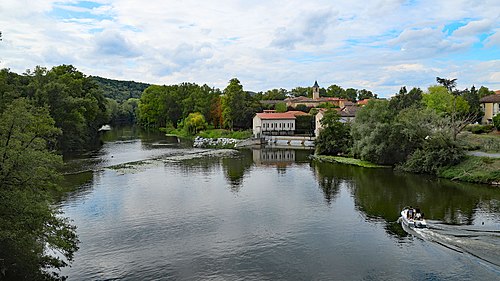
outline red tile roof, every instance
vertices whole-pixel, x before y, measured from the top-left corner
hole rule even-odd
[[[261,119],[296,119],[295,115],[296,116],[301,115],[306,115],[308,114],[301,111],[287,111],[289,112],[279,113],[257,113],[256,115]]]

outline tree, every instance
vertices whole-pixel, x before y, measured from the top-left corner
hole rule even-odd
[[[349,88],[345,90],[345,93],[348,99],[349,100],[353,102],[355,102],[357,101],[357,97],[358,95],[357,90],[352,88]]]
[[[285,89],[282,88],[278,89],[274,89],[266,91],[262,96],[261,100],[284,100],[286,97],[288,93],[289,92]]]
[[[201,113],[197,112],[193,113],[190,113],[186,119],[184,121],[184,127],[190,134],[194,135],[201,131],[206,129],[208,125],[204,117]]]
[[[241,129],[246,129],[251,127],[252,119],[254,115],[260,108],[260,104],[247,92],[243,91],[243,87],[238,79],[234,78],[229,81],[228,85],[223,92],[224,95],[222,99],[222,114],[225,127],[232,129],[236,128]]]
[[[277,112],[286,112],[287,110],[287,108],[286,103],[282,102],[278,102],[275,106],[276,113]]]
[[[456,78],[454,79],[448,79],[437,77],[436,76],[436,81],[443,86],[448,90],[448,93],[453,94],[454,97],[453,102],[453,111],[451,117],[452,115],[452,123],[453,125],[456,117],[456,101],[457,93],[453,91],[456,86]],[[456,135],[459,133],[454,133],[454,140],[456,140]],[[455,127],[452,128],[455,130]]]
[[[54,269],[59,269],[66,266],[72,261],[74,252],[78,249],[78,241],[75,231],[75,227],[70,225],[68,220],[60,216],[60,212],[52,205],[51,194],[58,186],[59,175],[56,170],[62,162],[61,158],[52,149],[61,130],[55,127],[55,123],[46,107],[34,107],[25,99],[21,98],[14,101],[0,116],[0,188],[0,247],[0,278],[5,278],[9,280],[55,280],[62,279]]]
[[[469,110],[469,106],[467,102],[461,97],[452,95],[444,86],[430,86],[428,89],[428,93],[422,95],[422,101],[426,107],[431,108],[444,115],[451,116],[455,115],[454,112],[457,112],[461,114],[466,114]]]
[[[358,97],[357,96],[358,100],[360,100],[374,98],[376,99],[377,97],[377,95],[372,93],[371,91],[364,89],[357,91]]]
[[[423,93],[421,89],[419,88],[412,88],[409,93],[408,91],[407,93],[406,87],[402,87],[399,91],[400,92],[390,99],[390,106],[397,111],[399,111],[412,106],[421,106],[422,97]]]
[[[330,97],[347,98],[346,92],[343,88],[339,86],[334,84],[335,85],[330,85],[326,90],[326,96]]]
[[[350,126],[346,123],[340,122],[340,117],[338,113],[334,110],[327,110],[321,120],[323,128],[315,142],[316,146],[316,154],[323,154],[330,155],[347,154],[349,151],[351,142],[350,131]]]

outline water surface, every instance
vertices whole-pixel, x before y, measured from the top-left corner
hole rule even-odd
[[[310,161],[308,157],[311,151],[287,149],[221,150],[193,149],[187,144],[158,135],[131,130],[116,130],[105,136],[105,144],[98,152],[67,160],[68,173],[87,171],[67,176],[67,185],[75,188],[60,203],[65,214],[75,221],[81,242],[72,267],[63,271],[72,280],[389,280],[494,280],[500,278],[500,190],[487,186],[458,183],[429,177],[395,173],[388,169],[370,169]],[[432,227],[408,235],[397,222],[400,209],[407,205],[419,205]]]

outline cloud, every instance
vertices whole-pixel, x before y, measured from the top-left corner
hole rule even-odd
[[[488,19],[485,19],[477,21],[472,21],[467,24],[466,25],[459,28],[455,31],[454,30],[453,35],[458,36],[475,36],[485,32],[487,32],[491,30],[493,23]]]
[[[271,43],[271,46],[287,49],[293,49],[297,43],[298,44],[320,45],[324,43],[326,39],[326,35],[325,31],[334,24],[334,16],[337,15],[330,10],[322,11],[318,11],[310,12],[304,15],[290,23],[285,27],[280,27],[276,29],[274,38]]]
[[[88,1],[66,0],[0,1],[0,29],[3,33],[3,39],[0,43],[0,68],[7,67],[17,72],[39,65],[50,67],[54,65],[72,63],[85,74],[162,84],[175,84],[188,81],[223,88],[231,78],[238,77],[247,90],[262,91],[273,88],[293,88],[299,86],[309,86],[316,80],[326,87],[333,83],[345,87],[366,88],[382,96],[394,94],[401,85],[426,87],[435,82],[435,76],[455,75],[463,85],[484,85],[490,88],[499,88],[497,76],[498,63],[484,64],[498,59],[496,48],[500,43],[499,2],[492,0],[477,1],[445,0],[436,2],[391,0],[385,1],[340,0],[290,1],[267,0],[245,1],[220,0],[216,2],[191,0],[173,1],[150,0],[139,3],[135,0],[100,0]]]
[[[122,36],[119,32],[107,30],[95,35],[95,53],[99,56],[112,56],[129,57],[138,57],[141,53],[129,40]]]

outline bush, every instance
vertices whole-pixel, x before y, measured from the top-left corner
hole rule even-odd
[[[500,131],[500,114],[496,114],[498,115],[494,116],[492,120],[493,120],[494,127],[498,130]]]
[[[424,173],[437,174],[442,167],[444,167],[458,164],[463,158],[465,154],[462,148],[455,142],[448,137],[442,136],[434,136],[427,141],[422,148],[418,149],[412,154],[408,158],[399,168],[405,171],[419,173]]]
[[[488,133],[492,131],[494,127],[492,126],[494,125],[475,125],[470,127],[470,131],[474,134],[479,134]]]

